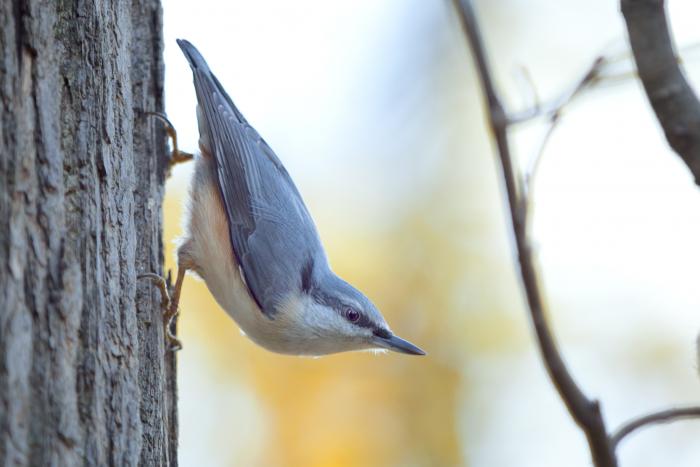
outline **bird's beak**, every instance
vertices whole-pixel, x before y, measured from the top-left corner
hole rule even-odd
[[[374,336],[372,342],[379,347],[401,353],[412,355],[426,355],[426,352],[409,342],[395,335],[392,335],[388,337],[384,337]]]

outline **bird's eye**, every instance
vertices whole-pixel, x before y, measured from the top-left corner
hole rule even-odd
[[[353,323],[356,323],[360,318],[360,313],[356,310],[352,308],[346,308],[345,312],[345,316],[347,320]]]

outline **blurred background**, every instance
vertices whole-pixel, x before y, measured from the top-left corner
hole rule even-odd
[[[462,33],[448,1],[400,0],[197,1],[168,0],[164,5],[167,113],[176,126],[183,150],[197,150],[195,98],[190,71],[174,40],[186,37],[199,48],[240,109],[284,161],[313,214],[335,270],[374,300],[396,332],[430,352],[422,359],[393,354],[350,353],[314,359],[273,355],[248,341],[214,301],[203,283],[190,277],[184,284],[179,331],[185,349],[178,353],[180,408],[180,462],[186,466],[590,466],[586,443],[551,386],[539,358],[520,291],[493,148],[486,129],[480,92]],[[699,401],[700,395],[694,340],[700,328],[700,193],[680,159],[670,151],[627,60],[622,60],[609,79],[570,105],[545,150],[535,182],[533,236],[550,307],[550,318],[562,351],[575,377],[590,396],[601,398],[610,428],[650,410]],[[484,0],[475,2],[492,67],[509,110],[522,110],[532,102],[521,67],[526,67],[543,102],[555,97],[575,83],[599,53],[625,54],[626,36],[617,1]],[[624,441],[619,453],[623,466],[700,466],[700,422],[682,422],[639,432]],[[700,55],[691,47],[700,40],[700,6],[696,0],[670,0],[671,22],[691,81],[700,89]],[[181,220],[192,165],[178,166],[166,186],[165,217],[167,267],[174,267],[174,242],[181,232]],[[512,143],[523,167],[536,154],[546,126],[536,121],[514,129]]]

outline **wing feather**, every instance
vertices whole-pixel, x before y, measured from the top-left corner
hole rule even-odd
[[[314,223],[299,193],[287,171],[272,150],[243,116],[209,69],[201,55],[189,42],[178,40],[179,44],[186,56],[193,71],[195,87],[200,108],[199,112],[201,139],[210,145],[209,149],[216,161],[218,186],[223,199],[228,220],[231,243],[245,281],[253,297],[266,315],[273,318],[280,303],[292,292],[301,288],[302,272],[311,258],[317,260],[325,257]]]

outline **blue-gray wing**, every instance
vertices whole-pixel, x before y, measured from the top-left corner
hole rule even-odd
[[[187,41],[177,40],[193,69],[195,87],[199,106],[200,132],[216,162],[219,187],[224,203],[229,225],[232,246],[251,294],[266,315],[272,318],[281,302],[291,293],[302,288],[302,276],[311,263],[325,258],[314,223],[298,191],[285,168],[268,145],[247,122],[209,69],[199,52]]]

